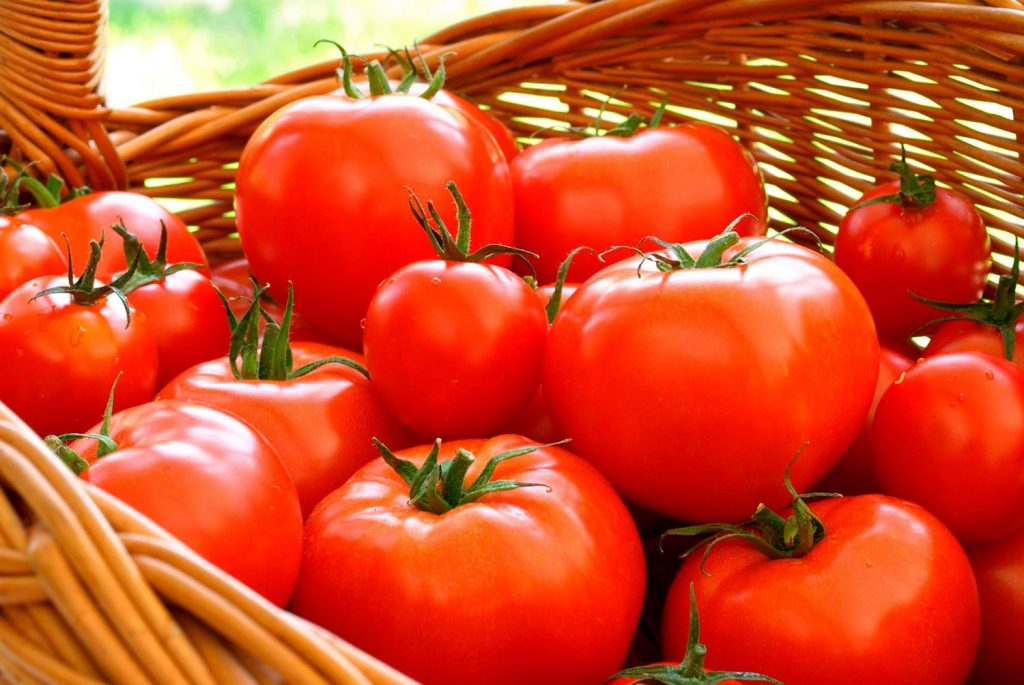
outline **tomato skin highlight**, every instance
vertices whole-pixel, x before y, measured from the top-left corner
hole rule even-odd
[[[82,438],[70,445],[92,464],[82,472],[81,478],[110,493],[148,517],[207,560],[281,607],[286,603],[294,587],[301,555],[302,523],[296,489],[277,455],[261,435],[239,420],[215,409],[183,402],[165,401],[144,404],[113,415],[109,433],[120,449],[96,460],[96,440]],[[99,433],[99,425],[88,432]]]
[[[636,246],[645,236],[655,233],[671,243],[710,238],[746,212],[755,217],[738,223],[737,231],[744,235],[764,234],[767,203],[761,175],[752,157],[723,130],[706,124],[695,123],[670,127],[646,128],[628,138],[601,136],[577,140],[549,139],[522,151],[510,164],[515,192],[516,245],[541,255],[534,265],[539,283],[554,282],[559,264],[572,249],[586,245],[600,252],[616,245]],[[594,254],[582,253],[575,257],[568,275],[575,281],[582,281],[605,266]],[[606,254],[608,262],[628,258],[628,251]]]
[[[1003,685],[1007,683],[1024,681],[1024,655],[1020,648],[1019,631],[1024,622],[1024,527],[1007,536],[991,543],[974,547],[968,550],[977,581],[981,604],[981,642],[970,685]]]
[[[542,302],[524,280],[503,267],[486,264],[431,260],[412,263],[389,276],[376,292],[367,310],[364,346],[368,370],[384,402],[401,423],[424,440],[489,436],[504,428],[524,410],[538,390],[548,325]]]
[[[782,484],[786,467],[804,443],[808,443],[791,475],[798,491],[818,481],[838,460],[860,428],[868,412],[879,367],[877,338],[867,307],[851,282],[823,256],[794,245],[772,242],[748,254],[746,265],[659,273],[648,261],[638,279],[635,261],[613,264],[581,285],[563,307],[550,330],[546,351],[543,384],[548,406],[559,432],[572,439],[573,449],[599,467],[626,500],[685,522],[743,521],[760,501],[777,508],[790,500]],[[691,255],[699,254],[703,244],[689,244]]]
[[[228,359],[224,357],[198,365],[184,372],[159,392],[158,398],[183,400],[217,408],[241,419],[259,431],[276,450],[296,485],[304,519],[324,497],[342,484],[359,468],[377,456],[371,440],[374,436],[397,447],[411,444],[410,438],[385,409],[373,384],[356,370],[340,364],[327,364],[302,377],[286,381],[234,379]],[[361,356],[340,348],[312,342],[294,342],[292,347],[296,368],[330,356],[342,356],[361,363]]]
[[[909,292],[937,301],[963,303],[974,302],[982,295],[991,263],[990,239],[980,215],[967,198],[942,188],[936,188],[936,201],[926,209],[904,208],[899,204],[883,203],[850,210],[842,220],[835,241],[834,262],[847,273],[863,294],[870,307],[880,334],[903,338],[915,333],[918,327],[948,314],[912,298]],[[857,204],[899,192],[899,181],[892,181],[865,192]]]
[[[114,380],[123,372],[115,402],[116,410],[150,401],[155,389],[158,362],[156,342],[143,314],[133,310],[129,324],[124,306],[114,295],[103,298],[93,306],[76,305],[67,294],[52,294],[29,300],[40,291],[51,287],[67,285],[67,276],[51,276],[27,282],[0,301],[0,357],[9,361],[9,369],[0,385],[0,399],[41,436],[84,431],[101,417]]]
[[[731,538],[714,545],[701,572],[703,547],[689,555],[672,584],[665,606],[662,641],[666,660],[674,660],[683,653],[688,633],[690,582],[694,582],[700,605],[701,639],[708,646],[707,668],[752,671],[768,674],[790,685],[864,685],[962,685],[968,675],[978,646],[979,614],[977,587],[966,553],[950,532],[930,513],[911,503],[878,494],[808,502],[825,526],[825,537],[803,558],[771,560],[747,542]]]
[[[427,685],[520,685],[588,685],[601,682],[622,665],[639,618],[644,590],[644,558],[635,524],[611,487],[591,465],[559,448],[549,447],[500,463],[495,478],[546,483],[552,488],[532,487],[491,494],[439,516],[409,506],[409,488],[381,459],[368,464],[318,506],[306,523],[303,565],[291,610],[323,626]],[[535,443],[518,436],[501,436],[486,440],[444,442],[441,457],[451,457],[457,447],[467,448],[477,457],[468,474],[471,481],[491,455]],[[397,453],[420,464],[430,447],[424,446]],[[423,630],[439,621],[445,628]]]
[[[901,381],[890,386],[878,404],[870,438],[875,471],[884,492],[920,503],[940,519],[966,544],[995,540],[1024,525],[1024,511],[1019,504],[1024,500],[1024,371],[1009,361],[978,352],[962,352],[933,356],[910,368]]]
[[[447,225],[456,226],[454,207],[445,193],[445,184],[454,180],[474,212],[473,246],[513,242],[513,198],[508,166],[490,132],[458,112],[411,95],[391,95],[355,101],[334,96],[311,97],[286,106],[263,122],[247,144],[239,164],[236,198],[240,239],[255,275],[271,285],[271,294],[280,302],[285,301],[289,281],[293,283],[298,310],[308,322],[348,349],[361,350],[361,321],[379,282],[403,265],[434,255],[407,206],[411,190],[425,203],[432,199]]]

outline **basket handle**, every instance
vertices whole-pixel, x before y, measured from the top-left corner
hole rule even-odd
[[[89,186],[98,189],[127,187],[127,174],[104,125],[108,113],[101,90],[106,47],[108,3],[102,0],[22,0],[11,4],[0,16],[0,126],[3,130],[0,150],[22,162],[33,161],[33,173],[43,177],[56,172],[72,187]]]

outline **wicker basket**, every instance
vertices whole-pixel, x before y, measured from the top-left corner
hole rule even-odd
[[[754,153],[770,185],[775,227],[801,223],[830,243],[840,214],[859,192],[883,176],[902,139],[915,160],[978,204],[993,236],[996,273],[1006,272],[1013,238],[1024,232],[1024,4],[1015,0],[870,1],[801,3],[788,0],[605,0],[517,8],[466,21],[425,39],[421,47],[431,64],[448,50],[449,86],[485,105],[521,135],[560,135],[550,121],[587,125],[602,102],[613,95],[609,112],[651,111],[668,95],[671,119],[703,118],[727,127]],[[267,603],[203,562],[133,511],[77,480],[51,457],[23,423],[0,406],[0,619],[0,668],[9,681],[32,683],[407,683],[411,681],[350,646]],[[76,186],[131,188],[156,197],[195,200],[182,216],[195,226],[213,261],[239,254],[232,210],[234,164],[252,130],[275,109],[298,98],[334,90],[336,61],[325,62],[249,88],[167,98],[124,109],[106,109],[98,92],[103,62],[107,0],[21,0],[0,5],[0,148],[46,172],[57,171]]]

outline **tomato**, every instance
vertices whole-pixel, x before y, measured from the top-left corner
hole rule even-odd
[[[237,221],[243,248],[256,276],[271,285],[271,294],[282,300],[289,282],[293,283],[300,312],[307,321],[347,348],[359,350],[362,340],[361,320],[379,282],[403,265],[432,256],[429,244],[424,241],[408,208],[410,190],[422,198],[440,199],[445,183],[455,181],[475,211],[475,244],[510,243],[513,235],[512,188],[507,165],[493,137],[484,127],[451,109],[411,95],[399,94],[356,100],[329,95],[306,98],[286,106],[265,120],[251,137],[242,154],[236,180]],[[440,215],[454,226],[454,208],[446,201],[438,203]]]
[[[1024,524],[1024,511],[1019,504],[1024,500],[1024,371],[1008,361],[975,351],[934,356],[916,365],[886,391],[878,404],[869,440],[876,474],[884,492],[917,502],[939,517],[965,544],[998,539]]]
[[[119,237],[110,229],[116,223],[122,223],[141,241],[150,257],[155,257],[160,242],[161,222],[168,232],[167,257],[170,263],[186,262],[199,263],[206,272],[206,259],[199,242],[180,219],[151,198],[137,193],[121,191],[105,191],[87,194],[54,207],[26,210],[15,217],[35,225],[63,248],[66,235],[76,270],[87,261],[90,252],[89,243],[93,240],[99,241],[103,238],[111,243],[104,251],[96,274],[101,278],[107,279],[127,268]]]
[[[628,138],[602,136],[576,140],[550,139],[524,150],[510,164],[515,195],[516,245],[541,255],[535,266],[539,282],[553,282],[559,264],[572,249],[585,245],[601,251],[616,245],[636,245],[646,236],[657,232],[665,241],[682,242],[712,237],[746,212],[754,217],[736,225],[745,235],[764,234],[767,205],[762,179],[752,156],[721,129],[700,122],[670,127],[646,128]],[[570,277],[580,282],[604,266],[593,254],[581,254],[573,261]],[[609,260],[625,259],[630,253],[623,251],[606,255]]]
[[[979,624],[978,594],[968,557],[954,537],[934,516],[916,505],[879,494],[810,502],[809,506],[823,525],[824,535],[804,555],[771,559],[747,540],[735,537],[718,541],[704,558],[703,546],[688,556],[671,587],[665,604],[662,639],[666,659],[679,659],[688,636],[688,589],[692,582],[700,602],[701,636],[708,648],[707,667],[749,670],[769,674],[790,685],[961,685],[969,674],[978,644]]]
[[[970,683],[974,685],[1002,685],[1013,682],[1024,682],[1024,655],[1020,650],[1019,631],[1024,622],[1024,527],[1006,537],[968,550],[978,585],[981,607],[981,640],[978,655]]]
[[[486,246],[472,255],[468,251],[471,218],[469,210],[454,184],[448,184],[459,211],[459,231],[454,238],[445,224],[433,225],[417,202],[415,216],[430,236],[439,258],[406,265],[384,280],[371,301],[366,312],[364,348],[369,372],[385,404],[401,423],[423,439],[472,437],[494,434],[515,418],[538,392],[548,321],[541,301],[527,282],[506,268],[480,262],[486,255],[516,250],[505,246]]]
[[[865,421],[853,442],[838,463],[815,488],[821,491],[835,492],[845,495],[875,493],[882,492],[874,473],[869,441],[870,429],[878,403],[889,386],[914,364],[913,360],[902,352],[882,342],[880,346],[880,367],[872,403]]]
[[[98,459],[95,439],[79,439],[70,445],[92,464],[80,474],[82,478],[119,498],[167,530],[195,552],[281,607],[290,597],[298,573],[302,541],[302,522],[296,490],[276,453],[256,431],[240,421],[214,409],[185,402],[161,401],[141,405],[113,415],[109,434],[119,449]]]
[[[322,502],[307,520],[302,570],[290,610],[321,625],[426,685],[521,685],[589,685],[600,682],[622,665],[638,620],[644,593],[644,561],[638,533],[622,502],[601,475],[586,462],[557,447],[541,447],[515,435],[443,444],[440,455],[444,460],[466,449],[475,456],[467,478],[472,483],[490,459],[511,450],[536,449],[496,465],[494,479],[547,485],[492,492],[438,514],[410,504],[410,486],[382,460],[371,462]],[[432,448],[424,445],[397,454],[421,468]],[[424,629],[425,625],[443,625],[443,629]]]
[[[223,304],[209,278],[195,271],[179,271],[160,281],[146,285],[128,295],[130,303],[139,311],[144,313],[157,341],[159,364],[156,387],[164,385],[181,372],[199,363],[223,355],[228,349],[228,327]]]
[[[943,312],[914,298],[911,293],[934,300],[965,303],[977,300],[983,292],[991,260],[990,240],[981,217],[969,199],[950,190],[933,187],[934,198],[919,185],[924,182],[914,174],[904,160],[889,167],[901,174],[901,180],[886,183],[867,191],[841,221],[835,243],[834,261],[854,280],[868,302],[880,333],[897,337],[909,336],[926,323],[943,316]],[[887,196],[894,201],[860,206]]]
[[[0,216],[0,301],[13,290],[27,281],[38,277],[61,274],[67,270],[66,259],[57,244],[39,229],[32,225],[19,222],[8,217]]]
[[[166,264],[166,242],[161,242],[154,259],[149,259],[137,238],[118,223],[113,229],[122,237],[127,260],[135,269],[120,288],[135,309],[145,314],[157,344],[159,361],[158,387],[163,385],[179,373],[196,364],[226,354],[229,346],[228,320],[223,303],[210,278],[193,269],[196,264]]]
[[[613,264],[584,282],[565,304],[552,325],[545,353],[543,388],[555,424],[572,442],[574,450],[597,465],[628,501],[657,512],[686,521],[740,520],[760,501],[771,505],[786,501],[781,481],[786,465],[804,442],[809,443],[793,477],[800,489],[817,481],[837,462],[863,424],[871,402],[879,366],[877,337],[867,307],[851,281],[823,256],[808,249],[775,240],[748,253],[742,263],[706,268],[660,270],[646,259],[638,276],[636,260]],[[716,252],[700,243],[685,245],[690,255]],[[738,237],[727,232],[712,242],[720,249]],[[731,260],[738,248],[754,243],[744,238],[721,257]]]
[[[339,364],[329,364],[298,378],[282,380],[234,378],[229,358],[223,357],[191,368],[176,378],[158,394],[159,399],[172,398],[212,406],[242,419],[258,430],[278,452],[296,486],[304,517],[325,496],[344,483],[357,469],[376,456],[371,438],[375,436],[392,444],[410,444],[405,432],[386,411],[373,384],[355,369]],[[314,342],[298,342],[291,346],[295,364],[299,366],[332,356],[344,356],[361,363],[361,356],[342,349]]]
[[[1000,358],[1005,358],[1004,344],[1000,330],[991,326],[971,320],[948,321],[940,325],[931,336],[929,341],[921,353],[923,357],[931,357],[941,354],[970,351],[976,351]],[[1013,357],[1013,362],[1019,366],[1024,365],[1024,320],[1020,320],[1013,326],[1015,342]]]
[[[113,295],[100,296],[93,304],[77,304],[72,295],[57,293],[31,299],[45,289],[67,285],[67,277],[52,276],[29,281],[16,289],[0,302],[0,357],[8,362],[0,389],[0,399],[40,435],[84,431],[101,416],[112,385],[119,374],[123,373],[117,400],[117,408],[125,408],[148,401],[154,393],[157,373],[157,345],[144,315],[127,307]]]

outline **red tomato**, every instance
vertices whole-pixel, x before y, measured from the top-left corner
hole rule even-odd
[[[962,320],[943,323],[932,335],[928,344],[921,353],[923,357],[930,357],[942,354],[970,351],[976,351],[1000,358],[1006,358],[1001,332],[996,328],[974,321]],[[1024,366],[1024,320],[1019,320],[1014,327],[1014,336],[1015,340],[1013,362],[1019,366]]]
[[[679,242],[708,238],[720,232],[741,215],[748,212],[756,218],[739,223],[738,229],[746,235],[764,234],[767,207],[762,178],[751,155],[720,128],[696,123],[663,128],[646,128],[629,138],[602,136],[576,140],[551,139],[524,150],[510,164],[515,194],[516,245],[541,255],[535,266],[539,282],[554,281],[559,264],[572,249],[586,244],[599,252],[615,245],[636,245],[646,236],[657,232],[662,239]],[[570,273],[571,279],[580,282],[604,266],[593,254],[580,254],[574,259]],[[629,257],[627,251],[607,255],[609,261]]]
[[[39,229],[34,226],[16,221],[8,217],[0,216],[0,301],[17,287],[34,278],[64,273],[67,269],[66,259],[58,245]]]
[[[723,539],[712,548],[701,571],[703,548],[688,556],[672,585],[665,604],[662,638],[666,659],[679,659],[688,636],[690,582],[694,583],[700,604],[701,636],[708,649],[707,667],[765,672],[790,685],[962,685],[970,670],[978,644],[979,622],[978,594],[968,558],[952,534],[930,513],[910,503],[880,495],[861,496],[812,502],[808,505],[824,524],[824,537],[802,557],[771,559],[744,539]]]
[[[201,264],[206,273],[206,258],[198,241],[181,220],[154,200],[141,194],[121,191],[106,191],[91,193],[66,202],[54,208],[43,208],[24,211],[15,217],[37,226],[59,245],[63,247],[65,234],[70,245],[72,260],[77,272],[87,262],[89,255],[89,241],[105,238],[108,243],[96,273],[101,278],[107,278],[128,268],[119,238],[110,228],[119,221],[140,240],[150,257],[155,257],[160,242],[161,222],[166,226],[168,234],[167,255],[169,263],[189,262]]]
[[[325,365],[304,376],[288,380],[248,380],[234,378],[228,358],[224,357],[197,366],[181,374],[159,393],[159,399],[173,398],[212,406],[239,417],[261,432],[277,451],[296,485],[304,516],[308,515],[322,498],[344,483],[358,468],[377,456],[371,438],[376,437],[391,444],[410,444],[404,432],[384,408],[372,383],[355,369],[339,364]],[[291,346],[296,367],[335,355],[362,362],[361,357],[346,350],[312,342],[301,342]]]
[[[92,464],[80,476],[119,498],[167,530],[195,552],[281,607],[290,597],[298,573],[302,542],[302,522],[296,490],[276,453],[254,429],[222,412],[185,402],[163,401],[138,406],[112,416],[110,435],[119,449],[97,460],[95,439],[76,440],[71,446]]]
[[[361,321],[378,284],[399,267],[419,259],[430,258],[432,253],[408,208],[410,190],[425,200],[436,197],[442,218],[455,225],[455,209],[443,194],[446,182],[455,181],[475,213],[474,244],[511,243],[513,229],[511,180],[495,140],[484,128],[450,109],[407,94],[352,100],[329,95],[304,99],[286,106],[264,121],[247,143],[238,168],[236,198],[238,227],[245,252],[257,277],[271,284],[271,294],[283,302],[288,282],[292,282],[301,315],[349,349],[360,349],[362,338]]]
[[[876,493],[882,492],[874,472],[869,442],[870,429],[879,400],[892,383],[914,364],[913,360],[905,354],[882,343],[880,347],[880,368],[874,395],[867,417],[855,439],[839,462],[815,488],[820,491],[835,492],[845,495]]]
[[[888,389],[878,404],[869,440],[876,474],[884,492],[917,502],[936,515],[966,544],[998,539],[1024,524],[1024,380],[1024,371],[1008,361],[974,351],[934,356],[916,365]]]
[[[546,484],[551,488],[527,487],[488,494],[438,515],[410,505],[410,486],[381,460],[370,463],[321,503],[307,521],[303,562],[299,582],[290,608],[427,685],[522,685],[593,685],[620,668],[639,618],[644,589],[644,558],[636,528],[616,493],[593,467],[560,448],[544,447],[498,464],[494,479]],[[477,477],[486,461],[502,452],[537,445],[515,435],[443,444],[442,459],[467,449],[477,458],[469,468],[469,481]],[[431,449],[426,445],[397,454],[420,465]],[[436,617],[445,624],[442,630],[424,630],[424,617]]]
[[[197,364],[223,355],[228,351],[229,339],[228,323],[223,304],[209,278],[193,270],[183,270],[169,275],[165,279],[142,286],[128,295],[129,301],[136,310],[144,313],[156,340],[159,360],[157,387],[161,387],[183,371]]]
[[[424,439],[468,437],[495,434],[525,408],[539,387],[544,345],[548,326],[541,301],[523,279],[501,266],[437,260],[410,263],[386,279],[372,299],[366,314],[365,347],[367,367],[383,401],[402,424]]]
[[[910,293],[939,301],[964,303],[976,301],[983,292],[991,260],[990,239],[980,216],[969,199],[952,191],[936,187],[934,201],[924,208],[910,202],[889,202],[851,209],[841,221],[835,244],[834,260],[854,281],[868,302],[880,333],[897,337],[906,337],[928,322],[946,314],[917,300]],[[858,205],[880,197],[899,195],[902,181],[892,181],[870,190],[858,201]]]
[[[155,389],[157,370],[157,346],[144,315],[133,310],[129,325],[126,307],[114,296],[102,297],[92,306],[77,305],[69,294],[53,294],[31,299],[42,290],[67,284],[67,278],[54,276],[26,282],[0,302],[0,358],[7,360],[8,368],[0,385],[0,399],[41,435],[84,431],[102,415],[114,380],[123,372],[116,401],[117,408],[127,408],[150,400]]]
[[[772,241],[749,253],[742,265],[661,272],[647,260],[638,278],[636,261],[614,263],[585,282],[565,304],[551,328],[546,349],[543,384],[548,406],[558,429],[573,440],[574,451],[596,464],[629,501],[657,512],[686,521],[740,520],[761,501],[774,506],[788,501],[781,483],[786,466],[803,443],[810,442],[793,475],[799,489],[816,482],[836,463],[862,425],[869,408],[878,370],[878,343],[868,309],[853,284],[826,258],[803,247]],[[704,251],[704,244],[688,244],[691,256]],[[726,256],[750,242],[741,240]]]
[[[1024,623],[1024,528],[1006,537],[968,551],[977,581],[981,606],[981,638],[978,655],[970,683],[974,685],[1002,685],[1024,681],[1024,655],[1020,648],[1019,632]]]

